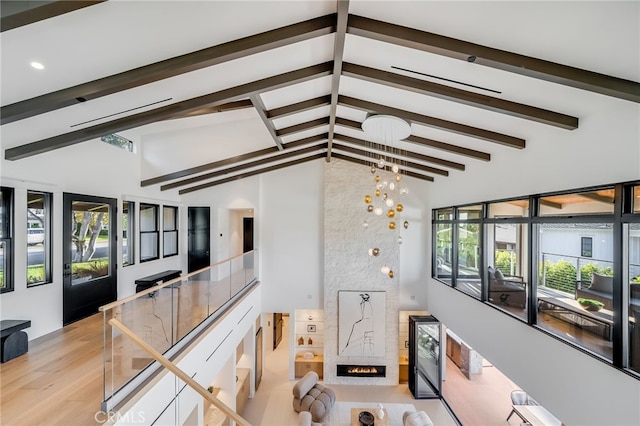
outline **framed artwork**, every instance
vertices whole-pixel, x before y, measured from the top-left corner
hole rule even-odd
[[[338,356],[352,356],[385,357],[385,329],[386,291],[346,291],[338,291]]]
[[[316,325],[314,324],[308,324],[307,327],[307,332],[311,333],[316,332]]]

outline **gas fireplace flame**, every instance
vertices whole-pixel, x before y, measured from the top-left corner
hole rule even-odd
[[[351,367],[346,371],[350,374],[377,374],[378,370],[374,367]]]

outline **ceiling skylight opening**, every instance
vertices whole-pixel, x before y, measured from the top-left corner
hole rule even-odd
[[[31,67],[38,70],[42,70],[45,68],[43,64],[39,62],[35,61],[31,61],[33,62],[30,62]]]

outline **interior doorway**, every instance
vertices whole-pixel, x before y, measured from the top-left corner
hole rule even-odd
[[[210,254],[210,207],[188,207],[188,272],[193,272],[211,265]]]
[[[243,217],[243,253],[245,253],[254,250],[254,224],[253,226],[254,218],[252,217]]]
[[[283,335],[283,328],[284,322],[282,313],[273,313],[273,351],[277,348],[282,339]]]

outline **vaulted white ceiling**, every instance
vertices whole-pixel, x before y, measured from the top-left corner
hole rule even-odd
[[[118,1],[110,0],[9,29],[17,16],[3,17],[1,36],[2,155],[12,162],[115,132],[135,141],[143,155],[142,185],[160,185],[162,189],[178,188],[182,193],[315,158],[339,158],[365,163],[389,148],[373,146],[359,126],[369,113],[400,115],[411,123],[412,134],[408,141],[394,144],[406,169],[416,177],[436,182],[475,163],[491,168],[491,156],[505,153],[524,160],[527,145],[542,137],[561,141],[601,111],[640,101],[640,2],[586,2],[334,1]],[[30,67],[32,60],[44,64],[43,71]]]

